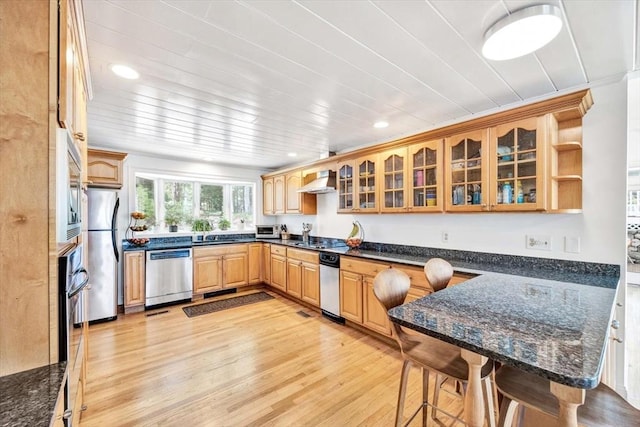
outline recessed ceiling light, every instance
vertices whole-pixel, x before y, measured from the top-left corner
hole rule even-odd
[[[203,160],[206,161],[211,161],[214,159],[210,157],[204,157]]]
[[[524,8],[502,18],[492,25],[486,32],[484,37],[485,41],[482,50],[482,55],[491,60],[508,60],[526,55],[542,47],[555,38],[562,28],[562,15],[560,9],[556,6],[543,4]]]
[[[111,66],[111,70],[117,75],[120,77],[127,79],[138,79],[139,77],[139,73],[133,69],[127,66],[119,64],[115,64]]]
[[[374,128],[385,128],[389,126],[389,123],[385,121],[379,121],[373,124]]]
[[[298,154],[294,152],[290,152],[286,154],[290,157],[296,157],[297,155]]]

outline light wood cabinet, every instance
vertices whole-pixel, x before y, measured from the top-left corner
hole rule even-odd
[[[223,280],[222,273],[223,269],[222,264],[222,255],[208,255],[198,254],[198,248],[194,248],[193,271],[193,294],[201,294],[221,290],[223,286]]]
[[[560,121],[561,117],[550,115],[549,120],[549,134],[551,138],[549,154],[549,169],[548,174],[550,178],[548,188],[548,207],[551,212],[560,213],[579,213],[582,209],[582,123],[581,118],[572,118]]]
[[[317,213],[316,195],[308,193],[298,193],[299,189],[315,177],[315,175],[310,175],[304,176],[302,170],[298,170],[289,173],[263,178],[263,215],[299,214],[314,215]]]
[[[361,324],[363,323],[362,306],[362,275],[340,269],[340,312],[341,316],[348,320]]]
[[[196,295],[228,288],[233,288],[247,285],[249,282],[249,244],[231,244],[214,247],[203,247],[193,248],[194,264],[193,293]]]
[[[319,255],[317,252],[292,248],[287,248],[287,292],[291,295],[315,306],[319,307],[320,303],[320,285],[319,262]]]
[[[338,199],[338,213],[356,213],[378,212],[379,208],[378,192],[379,186],[378,154],[374,154],[355,159],[343,161],[338,163],[337,183]]]
[[[412,145],[407,149],[408,167],[408,177],[407,181],[408,191],[408,207],[410,212],[441,212],[444,208],[444,171],[443,140],[433,140]]]
[[[122,153],[109,151],[90,149],[87,153],[87,179],[90,187],[115,188],[120,189],[123,184],[123,162],[127,155],[126,153]]]
[[[125,313],[129,313],[144,310],[145,298],[145,251],[126,251],[124,254],[124,309]]]
[[[363,325],[379,333],[387,336],[391,336],[391,329],[390,322],[388,318],[387,311],[381,303],[376,299],[373,289],[373,283],[374,277],[368,276],[363,276]]]
[[[65,407],[65,396],[66,378],[61,384],[59,392],[57,396],[53,415],[50,423],[50,427],[66,427],[63,418]]]
[[[278,289],[283,292],[286,292],[287,288],[287,269],[286,248],[278,245],[271,245],[271,286]]]
[[[263,243],[262,246],[262,267],[261,271],[262,277],[262,281],[267,284],[271,285],[271,244]]]
[[[470,212],[488,210],[489,198],[490,193],[488,180],[489,174],[489,153],[488,130],[478,130],[448,137],[445,142],[445,189],[444,193],[446,210],[452,212]]]
[[[59,41],[59,71],[58,86],[59,90],[58,97],[58,121],[61,126],[69,130],[79,148],[87,142],[87,130],[86,115],[87,103],[90,96],[90,79],[88,73],[88,59],[86,47],[86,38],[84,34],[84,22],[81,4],[73,0],[60,0],[59,4],[60,10],[59,16],[60,20]]]
[[[380,162],[382,169],[381,173],[380,198],[380,211],[388,213],[399,212],[406,212],[408,205],[407,195],[408,191],[408,184],[407,180],[408,172],[407,151],[405,147],[400,149],[388,150],[380,154]]]
[[[261,283],[262,279],[262,275],[261,270],[262,270],[263,244],[261,243],[247,243],[248,249],[248,284],[257,284]]]

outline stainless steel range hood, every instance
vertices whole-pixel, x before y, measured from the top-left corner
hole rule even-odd
[[[336,183],[336,172],[330,170],[326,170],[317,173],[316,179],[300,188],[298,191],[300,193],[310,193],[315,194],[326,193],[335,191]]]

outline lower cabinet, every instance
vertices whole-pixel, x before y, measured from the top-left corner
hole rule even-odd
[[[285,293],[287,289],[287,270],[286,247],[275,245],[271,245],[271,286]]]
[[[261,268],[262,281],[266,284],[271,285],[271,244],[265,243],[262,246],[262,270]]]
[[[346,256],[342,256],[341,260],[340,281],[340,308],[341,316],[348,320],[386,336],[391,336],[391,325],[387,315],[387,311],[376,298],[373,289],[373,283],[376,275],[382,270],[393,267],[404,272],[409,276],[411,284],[405,303],[421,298],[433,291],[425,276],[423,268],[417,266],[389,263],[371,262]],[[450,282],[449,287],[459,283],[475,276],[455,273]]]
[[[320,301],[319,255],[317,252],[292,248],[287,248],[287,283],[286,290],[288,294],[311,304],[319,307]]]
[[[145,251],[126,251],[124,254],[124,309],[125,313],[129,313],[144,310],[145,300]]]
[[[248,284],[257,284],[261,283],[262,279],[261,268],[262,270],[262,243],[247,243],[248,249]]]
[[[227,288],[233,288],[247,285],[249,282],[249,249],[247,244],[232,244],[223,246],[209,247],[199,247],[193,249],[194,264],[193,291],[194,295],[201,294]]]

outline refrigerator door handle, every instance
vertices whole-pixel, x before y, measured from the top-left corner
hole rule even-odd
[[[117,222],[117,214],[119,207],[119,198],[117,198],[112,215],[111,227],[111,231],[112,243],[116,262],[119,262],[119,254],[116,240],[117,238],[116,234],[117,232],[116,224]]]

